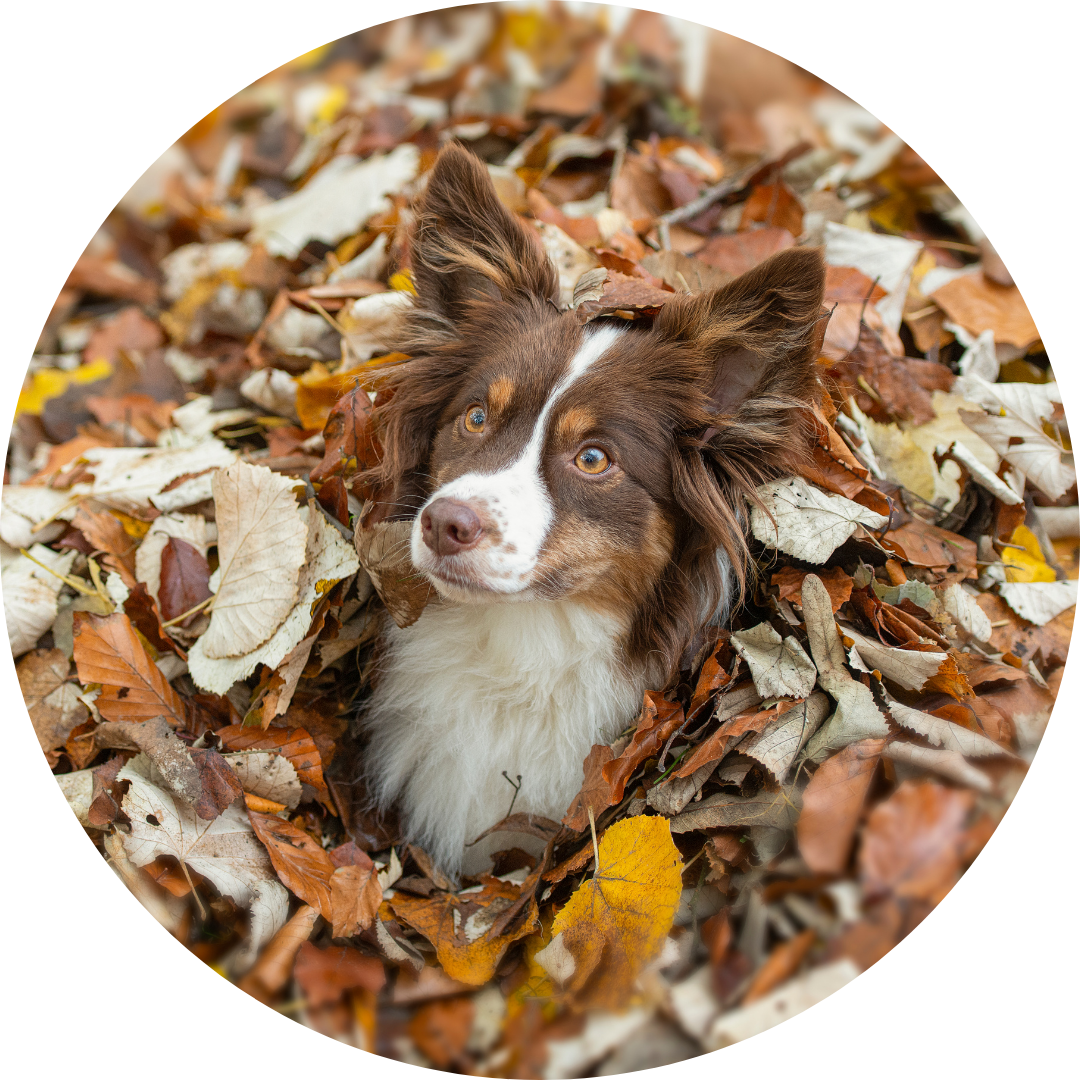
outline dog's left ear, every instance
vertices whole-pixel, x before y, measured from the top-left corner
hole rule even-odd
[[[485,165],[459,144],[451,143],[440,152],[419,205],[412,249],[413,273],[418,295],[417,306],[454,323],[478,300],[529,298],[544,300],[558,297],[558,276],[540,245],[500,201]]]
[[[816,381],[813,373],[825,278],[824,260],[818,248],[794,248],[777,254],[722,288],[665,305],[654,321],[654,331],[664,339],[690,345],[707,367],[701,376],[706,380],[711,414],[731,417],[749,400],[761,396],[779,396],[806,401]]]

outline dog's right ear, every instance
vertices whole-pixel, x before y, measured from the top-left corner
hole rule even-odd
[[[558,297],[558,275],[539,244],[499,200],[485,165],[459,144],[451,143],[440,152],[417,210],[417,222],[412,245],[412,266],[419,307],[453,323],[462,318],[477,300],[531,298],[545,300]]]

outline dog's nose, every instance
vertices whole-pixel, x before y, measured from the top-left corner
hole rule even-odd
[[[478,543],[483,533],[483,527],[477,514],[466,504],[447,498],[440,498],[431,503],[421,514],[421,524],[423,539],[428,549],[441,556],[454,555],[470,549]]]

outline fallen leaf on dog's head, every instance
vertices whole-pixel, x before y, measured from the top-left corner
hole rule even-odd
[[[834,551],[852,535],[860,524],[872,529],[882,529],[889,523],[887,518],[841,496],[827,494],[811,486],[799,477],[790,477],[763,485],[757,493],[773,520],[756,505],[751,508],[751,527],[754,535],[761,543],[813,564],[823,564]]]
[[[74,728],[88,717],[88,709],[79,699],[80,689],[76,683],[68,681],[72,662],[59,649],[39,649],[24,655],[15,666],[21,691],[42,750],[49,751],[62,746]]]
[[[672,924],[681,896],[682,861],[672,839],[666,819],[640,816],[620,821],[608,828],[599,844],[599,864],[593,877],[581,884],[553,922],[551,942],[535,957],[561,989],[570,995],[576,1006],[583,1008],[621,1008],[634,992],[636,979],[645,966],[658,954]]]
[[[974,793],[947,788],[932,781],[904,781],[889,798],[874,808],[866,822],[859,857],[860,875],[869,898],[889,894],[896,897],[923,900],[936,905],[958,880],[965,819],[974,804]]]
[[[264,845],[279,879],[296,895],[318,910],[328,922],[332,920],[330,880],[335,869],[329,855],[306,831],[274,815],[248,810],[248,816],[255,834]]]
[[[812,777],[803,794],[803,805],[797,827],[799,851],[813,873],[840,874],[846,867],[859,817],[884,743],[884,739],[867,739],[850,744],[822,763]]]
[[[816,670],[795,637],[782,638],[768,622],[763,622],[750,629],[731,634],[732,644],[739,656],[747,662],[757,690],[763,699],[781,697],[806,698],[813,689],[816,679]]]
[[[128,616],[118,613],[105,617],[77,613],[75,617],[74,642],[74,657],[82,684],[101,683],[103,688],[95,703],[104,718],[111,720],[141,721],[163,714],[174,727],[183,727],[186,723],[184,706],[179,696],[148,654]]]
[[[219,579],[209,628],[198,642],[203,653],[212,660],[239,656],[250,652],[270,638],[292,608],[297,596],[297,581],[305,550],[306,530],[293,494],[294,481],[261,467],[239,462],[215,474],[213,485],[218,534]]]
[[[154,782],[152,767],[133,758],[120,772],[117,778],[131,783],[121,806],[131,822],[131,833],[123,837],[123,846],[134,865],[142,867],[161,855],[170,855],[208,879],[220,892],[251,911],[250,937],[241,951],[242,962],[249,962],[285,922],[288,914],[288,893],[275,876],[266,851],[256,839],[243,809],[236,803],[212,822],[201,821],[190,808]]]

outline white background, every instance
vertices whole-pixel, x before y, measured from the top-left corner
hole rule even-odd
[[[180,2],[16,3],[5,14],[0,175],[1,433],[6,441],[18,387],[51,303],[95,228],[135,178],[191,124],[255,78],[304,51],[372,23],[427,8],[428,4],[367,5],[337,0],[187,0]],[[650,6],[745,37],[796,62],[852,96],[910,143],[953,188],[994,242],[1027,299],[1075,419],[1080,403],[1076,366],[1076,31],[1064,4],[945,0],[930,4],[832,3],[780,0],[698,3],[686,2]],[[682,1078],[724,1073],[800,1077],[1002,1077],[1068,1073],[1077,1000],[1077,697],[1080,675],[1072,662],[1041,751],[1009,814],[969,873],[921,927],[870,971],[814,1009],[746,1043],[664,1071]],[[84,837],[52,781],[32,732],[5,649],[0,668],[3,713],[3,927],[5,1022],[0,1058],[14,1076],[323,1076],[361,1071],[404,1077],[412,1069],[336,1044],[261,1006],[211,972],[165,933],[124,889]]]

